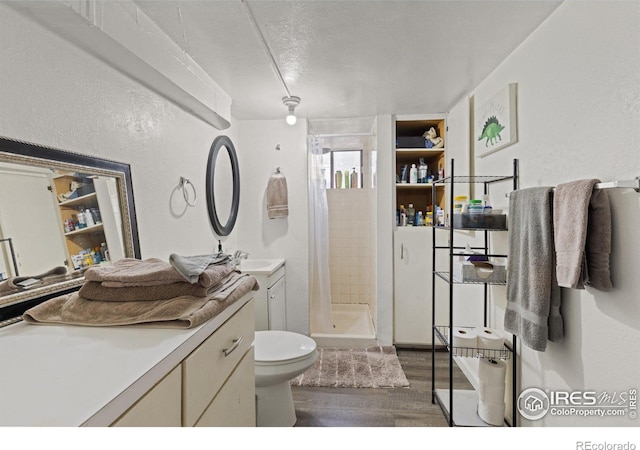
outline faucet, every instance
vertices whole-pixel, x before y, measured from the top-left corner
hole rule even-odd
[[[247,259],[249,255],[248,253],[240,250],[236,250],[234,254],[232,259],[234,264],[236,266],[240,264],[240,260],[245,259]]]

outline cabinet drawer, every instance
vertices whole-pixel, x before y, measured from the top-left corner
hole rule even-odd
[[[193,426],[242,358],[253,343],[254,335],[254,303],[253,298],[183,361],[183,426]]]
[[[254,353],[253,348],[250,348],[233,373],[217,394],[196,425],[200,427],[256,427],[255,396]]]
[[[111,426],[119,427],[179,427],[181,424],[181,372],[180,365],[172,370],[169,374],[148,392],[132,407]]]

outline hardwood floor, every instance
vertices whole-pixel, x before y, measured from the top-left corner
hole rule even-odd
[[[376,389],[364,388],[326,388],[292,387],[295,408],[298,419],[295,427],[409,427],[448,426],[439,406],[431,403],[431,350],[406,350],[398,348],[397,352],[400,363],[410,384],[409,388]],[[448,352],[436,352],[436,381],[438,387],[446,387],[448,383]],[[454,365],[454,382],[456,388],[472,388],[460,370]]]

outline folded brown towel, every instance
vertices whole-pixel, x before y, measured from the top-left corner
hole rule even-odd
[[[41,274],[29,276],[21,276],[11,277],[0,284],[0,294],[4,294],[13,293],[25,289],[25,287],[19,285],[20,282],[33,278],[41,282],[46,281],[50,281],[56,278],[62,278],[67,275],[67,268],[63,266],[58,266]]]
[[[217,300],[211,299],[215,293],[206,297],[183,296],[172,299],[151,301],[114,302],[92,301],[83,298],[77,293],[63,295],[44,302],[26,311],[23,315],[24,322],[46,324],[46,323],[97,326],[143,325],[152,327],[175,328],[191,328],[199,325],[214,317],[247,293],[252,290],[258,290],[259,286],[255,277],[250,275],[242,277],[242,281],[237,284],[236,288],[222,299]]]
[[[186,282],[182,282],[151,286],[106,287],[102,283],[94,281],[86,281],[79,291],[79,295],[85,299],[112,302],[141,301],[145,301],[164,300],[184,296],[205,297],[209,289],[197,284],[191,284]]]
[[[554,199],[554,220],[555,248],[557,263],[556,270],[559,286],[584,290],[585,284],[606,292],[612,289],[609,267],[609,257],[611,250],[611,215],[608,195],[606,191],[593,189],[594,185],[601,181],[597,179],[585,179],[557,185]]]
[[[104,287],[113,287],[154,286],[165,285],[180,282],[185,282],[184,276],[170,264],[157,258],[151,258],[143,260],[132,258],[123,258],[108,266],[90,267],[85,273],[85,280],[101,282]],[[198,278],[197,284],[206,288],[212,287],[218,283],[234,269],[232,263],[228,262],[223,264],[210,265],[202,272]]]
[[[230,278],[235,280],[242,274],[237,270],[233,270],[229,264],[230,272],[215,285],[209,288],[204,287],[199,284],[193,284],[186,282],[173,283],[169,284],[153,286],[136,286],[114,287],[103,286],[106,283],[101,283],[93,281],[86,281],[79,291],[79,295],[86,300],[92,300],[112,302],[139,301],[147,301],[164,300],[184,296],[205,297],[214,293],[218,295],[223,291],[227,291]]]
[[[108,282],[112,282],[121,283],[122,285],[141,286],[161,285],[185,281],[181,274],[174,269],[169,263],[157,258],[150,258],[143,260],[132,258],[122,258],[111,265],[99,266],[95,266],[88,268],[85,272],[85,279],[89,281]]]
[[[269,219],[288,217],[288,195],[286,178],[282,173],[273,174],[269,179],[267,189],[267,211]]]

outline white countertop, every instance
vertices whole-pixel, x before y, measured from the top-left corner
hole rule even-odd
[[[107,426],[113,422],[248,301],[253,297],[249,293],[206,323],[189,330],[129,326],[117,327],[90,327],[66,325],[37,325],[21,322],[0,329],[0,426]]]
[[[239,270],[244,273],[248,273],[254,275],[266,275],[268,276],[272,274],[278,269],[285,264],[285,259],[246,259],[240,261]]]

